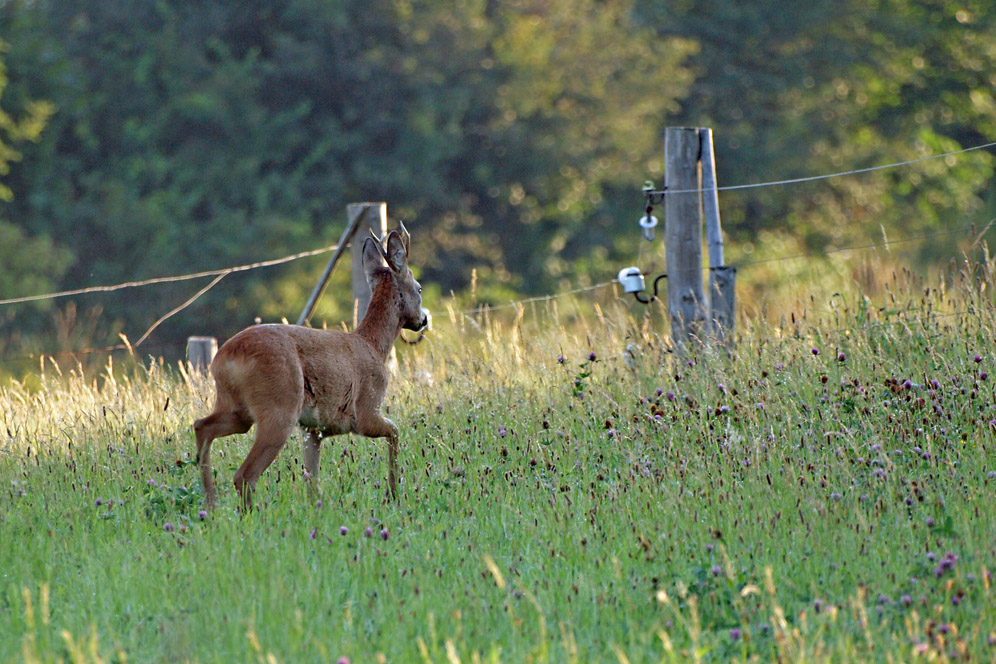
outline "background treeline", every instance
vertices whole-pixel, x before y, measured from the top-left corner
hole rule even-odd
[[[800,177],[911,159],[996,140],[996,17],[989,2],[934,0],[771,0],[759,4],[708,0],[424,0],[243,0],[239,2],[119,0],[8,0],[0,3],[0,298],[224,267],[331,244],[339,237],[349,201],[386,200],[393,218],[404,218],[414,235],[412,262],[435,295],[466,292],[473,280],[477,301],[499,300],[607,280],[636,259],[642,182],[662,181],[663,129],[671,124],[714,127],[720,185]],[[976,151],[950,159],[816,183],[724,193],[721,202],[731,259],[772,257],[973,224],[985,225],[994,215],[992,152]],[[132,338],[201,285],[188,283],[0,308],[0,355],[7,363],[33,349],[48,352],[113,341],[122,330]],[[187,334],[229,335],[254,319],[295,318],[325,261],[319,258],[227,278],[191,308],[158,330],[149,348],[177,355]],[[961,234],[909,247],[903,259],[929,263],[970,249]],[[743,293],[795,283],[798,268],[789,263],[743,279]],[[351,319],[347,295],[331,288],[315,320]],[[661,251],[644,249],[644,262],[661,264]]]

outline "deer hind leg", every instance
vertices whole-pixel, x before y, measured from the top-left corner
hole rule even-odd
[[[201,474],[203,488],[208,509],[215,509],[217,502],[217,494],[210,459],[210,448],[214,439],[233,434],[247,432],[252,425],[252,420],[235,411],[216,411],[206,417],[195,421],[194,426],[197,450],[196,458]]]
[[[397,499],[397,460],[399,443],[397,427],[389,420],[375,412],[357,421],[356,433],[372,438],[384,437],[388,439],[389,453],[389,473],[388,477],[391,497]]]
[[[303,454],[305,470],[309,493],[312,500],[316,500],[319,496],[319,486],[320,452],[321,438],[318,432],[312,430],[306,434],[303,444]]]
[[[252,492],[263,471],[274,461],[285,444],[297,423],[296,414],[292,413],[288,415],[279,415],[273,418],[259,419],[256,423],[256,434],[255,441],[248,455],[234,476],[234,485],[240,496],[243,511],[249,511],[252,507]]]

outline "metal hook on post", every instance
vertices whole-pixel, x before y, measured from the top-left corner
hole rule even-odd
[[[648,298],[641,294],[645,288],[645,283],[644,276],[637,267],[627,267],[620,270],[617,278],[618,282],[622,285],[625,293],[632,293],[637,301],[647,304],[659,298],[659,285],[661,280],[667,278],[666,274],[659,275],[653,282],[653,295]]]
[[[667,278],[667,273],[657,276],[653,283],[653,290],[654,294],[648,298],[643,297],[640,292],[634,292],[634,296],[636,300],[644,304],[649,304],[654,301],[659,299],[659,285],[662,280]]]

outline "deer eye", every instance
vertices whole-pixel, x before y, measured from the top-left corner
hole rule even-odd
[[[422,295],[422,288],[420,285],[417,290],[418,294]]]

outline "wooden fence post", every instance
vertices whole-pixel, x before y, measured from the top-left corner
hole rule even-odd
[[[188,338],[187,345],[187,360],[194,371],[202,372],[207,370],[211,363],[218,349],[217,340],[213,337],[193,336]]]
[[[363,319],[370,301],[371,294],[363,267],[362,251],[363,239],[369,236],[368,229],[372,230],[379,238],[384,238],[387,233],[387,205],[383,202],[376,203],[354,203],[348,205],[348,213],[351,220],[362,208],[366,208],[366,212],[355,231],[351,254],[352,262],[351,270],[354,310],[353,329]]]
[[[734,327],[735,317],[735,297],[736,267],[725,266],[724,249],[720,218],[716,172],[712,131],[708,128],[699,128],[701,158],[703,209],[709,259],[709,324],[711,332],[720,343],[729,339]]]
[[[668,291],[668,307],[671,323],[671,336],[677,346],[683,346],[691,338],[702,339],[706,317],[702,267],[702,225],[700,207],[700,181],[699,170],[700,142],[697,128],[669,128],[665,135],[665,236]]]

